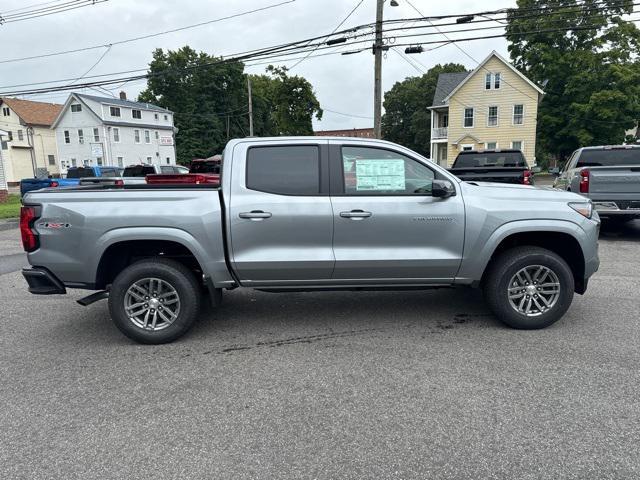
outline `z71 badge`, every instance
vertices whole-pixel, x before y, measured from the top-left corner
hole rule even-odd
[[[37,227],[44,228],[56,229],[65,228],[69,228],[71,225],[68,223],[48,222],[42,222],[36,225],[39,226]]]

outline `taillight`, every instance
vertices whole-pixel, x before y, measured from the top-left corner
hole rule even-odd
[[[219,184],[219,175],[189,174],[151,174],[146,176],[146,183],[151,184],[163,184],[167,185],[182,184]]]
[[[580,193],[589,193],[590,171],[587,169],[582,169],[579,174],[579,189]]]
[[[22,206],[20,213],[20,230],[23,247],[26,252],[30,252],[35,250],[39,247],[38,235],[32,230],[33,224],[37,218],[36,210],[35,207],[27,206]]]
[[[60,184],[56,181],[51,181],[50,186],[51,187],[58,187],[59,185]]]
[[[115,186],[124,186],[124,180],[120,179],[116,179],[114,183]]]
[[[531,178],[532,176],[531,171],[527,170],[526,169],[523,173],[523,184],[526,185],[531,185]]]

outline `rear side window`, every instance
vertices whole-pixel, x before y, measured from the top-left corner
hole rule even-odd
[[[247,158],[246,181],[247,188],[264,192],[287,195],[318,195],[320,190],[320,171],[319,148],[315,146],[282,146],[280,147],[253,147],[249,149]]]
[[[454,164],[454,168],[494,167],[527,167],[523,154],[519,152],[507,152],[483,153],[460,154]]]
[[[69,169],[67,174],[67,178],[82,178],[93,177],[95,176],[94,171],[93,169],[80,167],[81,168]]]
[[[578,168],[584,167],[611,166],[626,166],[631,165],[640,166],[640,148],[631,148],[627,149],[595,150],[582,150],[576,166]]]

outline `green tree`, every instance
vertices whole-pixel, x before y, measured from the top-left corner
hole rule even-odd
[[[174,112],[174,121],[178,131],[176,135],[177,156],[180,163],[187,164],[194,158],[207,157],[221,152],[229,138],[249,136],[247,80],[243,62],[229,62],[185,46],[176,51],[156,49],[150,64],[147,88],[139,95],[138,100],[159,105]],[[321,118],[322,111],[309,82],[301,76],[287,76],[286,69],[269,66],[266,75],[252,75],[254,124],[254,135],[263,136],[312,134],[312,117]]]
[[[624,21],[620,16],[633,12],[633,0],[586,0],[578,3],[574,0],[517,0],[519,9],[540,8],[541,15],[531,15],[531,11],[511,10],[508,15],[507,35],[511,57],[516,67],[536,83],[543,85],[546,93],[540,105],[538,119],[538,145],[542,152],[554,154],[563,159],[579,146],[621,143],[624,139],[626,130],[634,126],[640,116],[640,65],[637,60],[640,32],[634,24]]]
[[[384,105],[385,113],[382,119],[382,132],[383,138],[403,145],[427,156],[430,154],[430,143],[431,127],[430,112],[427,108],[432,105],[436,89],[439,73],[446,73],[465,72],[465,67],[459,64],[450,63],[443,65],[439,64],[428,70],[426,74],[419,77],[410,77],[401,82],[396,82],[390,91],[386,92],[384,98]]]

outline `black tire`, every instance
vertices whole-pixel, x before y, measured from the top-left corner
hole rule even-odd
[[[200,286],[194,274],[182,264],[176,261],[168,259],[155,258],[140,261],[133,264],[124,269],[115,279],[111,285],[108,304],[112,320],[120,331],[128,337],[137,342],[145,344],[160,344],[172,342],[186,333],[193,325],[197,318],[201,302],[201,295]],[[159,279],[167,283],[174,289],[178,296],[180,308],[173,322],[161,330],[149,330],[135,324],[129,317],[125,309],[125,297],[130,287],[136,282],[146,278]]]
[[[502,253],[492,261],[483,281],[483,288],[485,299],[489,308],[500,321],[515,329],[539,329],[547,327],[560,319],[571,305],[574,293],[574,279],[571,269],[561,257],[552,251],[543,248],[532,246],[523,246],[510,249]],[[544,266],[553,272],[556,276],[560,285],[560,291],[554,304],[545,311],[538,311],[534,305],[533,316],[529,316],[512,306],[509,299],[509,289],[512,278],[526,266]]]

